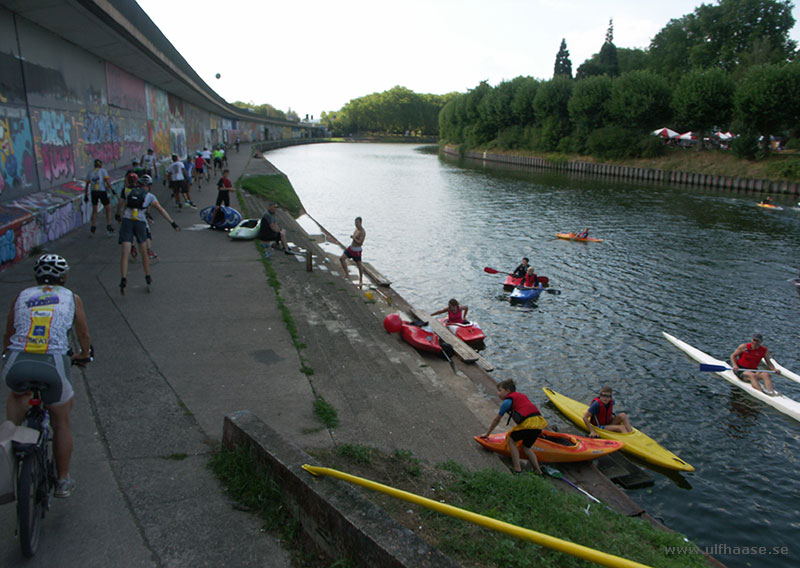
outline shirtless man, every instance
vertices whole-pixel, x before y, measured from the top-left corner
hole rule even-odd
[[[366,235],[366,231],[362,228],[362,217],[355,217],[355,225],[356,229],[351,236],[352,243],[340,257],[340,262],[346,277],[349,277],[349,273],[346,260],[349,258],[355,262],[359,271],[359,288],[361,288],[363,283],[362,248]]]

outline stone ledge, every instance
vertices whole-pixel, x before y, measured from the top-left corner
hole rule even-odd
[[[321,465],[295,445],[284,439],[275,431],[249,411],[238,411],[225,416],[222,444],[224,448],[246,450],[280,487],[290,512],[301,524],[306,535],[332,559],[348,558],[361,566],[388,568],[436,567],[457,568],[457,564],[421,539],[413,532],[403,527],[345,483],[332,479],[315,477],[301,468],[302,464]]]

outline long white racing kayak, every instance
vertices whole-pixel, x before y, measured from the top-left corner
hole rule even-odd
[[[794,400],[779,393],[775,396],[771,396],[764,393],[759,389],[754,389],[748,381],[743,381],[736,376],[733,371],[728,370],[714,373],[741,389],[753,397],[773,407],[779,411],[800,421],[800,402]],[[720,365],[729,367],[728,363],[717,359],[684,342],[665,332],[661,333],[671,343],[691,358],[701,364]],[[798,376],[787,370],[787,378],[793,378],[789,375]],[[780,367],[781,373],[784,373],[784,368]]]

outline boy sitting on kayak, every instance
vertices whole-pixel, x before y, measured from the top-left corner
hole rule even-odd
[[[589,433],[589,437],[594,438],[599,437],[594,428],[603,429],[609,431],[624,433],[629,433],[633,431],[632,427],[626,413],[622,412],[616,415],[613,411],[612,389],[605,385],[601,390],[599,396],[593,400],[583,417],[583,420]]]
[[[527,272],[529,267],[529,260],[527,257],[523,257],[520,265],[518,265],[510,275],[514,278],[523,278]]]
[[[532,447],[544,428],[547,426],[547,422],[536,407],[526,395],[516,392],[516,387],[513,380],[509,379],[498,383],[497,388],[498,397],[503,401],[498,413],[494,418],[483,438],[488,438],[504,414],[509,413],[509,421],[513,418],[516,424],[506,435],[507,444],[512,460],[514,475],[522,472],[517,442],[522,440],[522,450],[535,472],[541,476],[542,471]]]
[[[583,232],[577,233],[575,233],[575,238],[583,239],[588,238],[589,234],[589,232],[588,228],[589,227],[585,228]]]
[[[534,288],[539,287],[540,283],[538,277],[534,271],[533,267],[529,267],[525,276],[520,284],[521,287],[530,288]]]

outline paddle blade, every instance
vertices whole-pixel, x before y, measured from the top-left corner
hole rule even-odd
[[[488,267],[484,267],[484,272],[491,274],[498,274],[499,272],[498,270]]]
[[[545,290],[544,288],[544,292],[555,295],[559,295],[561,294],[561,290],[555,289],[546,288]]]
[[[705,364],[700,364],[699,367],[700,372],[719,372],[731,370],[731,368],[726,366],[719,365]]]

